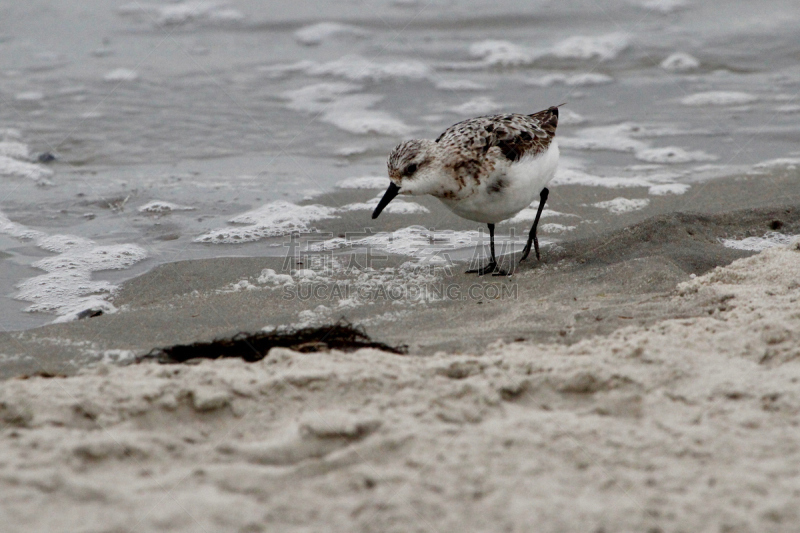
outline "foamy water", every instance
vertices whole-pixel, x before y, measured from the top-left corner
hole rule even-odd
[[[58,315],[54,322],[73,320],[85,315],[115,312],[116,308],[108,300],[117,287],[106,280],[93,280],[93,272],[126,269],[145,259],[147,255],[145,250],[134,244],[101,245],[91,240],[79,236],[58,234],[48,235],[9,220],[4,214],[0,213],[0,233],[25,242],[32,242],[40,250],[56,254],[34,262],[32,266],[47,273],[23,280],[15,286],[19,290],[14,298],[31,304],[25,310],[31,312],[46,312]]]
[[[564,161],[551,187],[574,185],[613,190],[613,199],[593,203],[598,218],[581,222],[600,224],[609,217],[646,210],[657,196],[686,196],[699,181],[737,173],[765,174],[798,165],[797,145],[791,134],[800,128],[800,70],[797,65],[800,4],[787,0],[716,2],[659,0],[556,4],[537,2],[370,2],[364,5],[310,2],[274,5],[252,0],[106,3],[99,0],[68,0],[43,9],[22,2],[7,6],[0,32],[0,102],[0,208],[3,224],[0,241],[3,329],[23,328],[74,315],[81,306],[112,311],[109,297],[120,281],[166,261],[226,255],[278,254],[285,250],[275,240],[293,231],[319,230],[336,221],[368,221],[376,198],[328,206],[316,200],[325,191],[377,192],[386,186],[385,156],[397,142],[412,136],[433,138],[448,125],[470,116],[496,112],[533,112],[563,102],[559,133]],[[546,210],[542,233],[568,234],[578,220]],[[407,198],[389,205],[386,214],[424,214],[430,209]],[[42,240],[61,236],[81,245],[65,250],[43,248]],[[520,212],[516,221],[529,222],[536,210]],[[411,227],[405,229],[410,243],[422,234]],[[63,293],[44,286],[65,287]]]
[[[720,242],[726,247],[741,250],[759,252],[770,248],[779,247],[784,247],[789,245],[796,240],[800,239],[800,237],[795,235],[788,235],[777,232],[769,232],[761,237],[748,237],[741,239],[724,239]]]

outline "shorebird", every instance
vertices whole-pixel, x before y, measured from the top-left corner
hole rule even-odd
[[[388,172],[391,183],[373,213],[371,218],[376,219],[385,207],[399,194],[418,195],[429,194],[439,199],[454,213],[469,220],[487,223],[490,237],[491,260],[486,266],[466,272],[482,275],[498,271],[494,243],[495,224],[512,217],[528,206],[539,196],[538,209],[520,261],[527,259],[532,243],[538,261],[540,254],[536,230],[550,191],[545,187],[555,174],[560,152],[555,137],[558,120],[558,106],[554,106],[531,115],[513,114],[482,116],[462,121],[448,128],[436,140],[416,139],[401,142],[391,153],[388,160]]]

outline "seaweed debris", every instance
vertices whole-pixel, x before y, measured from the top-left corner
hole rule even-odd
[[[201,342],[155,349],[138,360],[156,360],[164,364],[181,363],[194,359],[241,358],[248,362],[255,362],[263,359],[272,347],[283,347],[306,353],[332,350],[353,351],[362,348],[374,348],[398,354],[407,354],[407,346],[392,346],[372,340],[361,327],[356,326],[345,320],[341,320],[332,325],[271,332],[239,333],[231,337],[216,339],[210,342]]]

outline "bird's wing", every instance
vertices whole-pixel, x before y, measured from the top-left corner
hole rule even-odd
[[[526,155],[533,155],[546,151],[555,135],[558,119],[558,108],[552,107],[546,110],[530,115],[514,114],[489,116],[473,118],[456,124],[444,131],[435,141],[453,153],[471,153],[477,159],[484,158],[491,148],[497,147],[507,160],[516,161]]]

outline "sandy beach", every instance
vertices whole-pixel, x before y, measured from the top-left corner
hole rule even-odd
[[[661,306],[681,316],[651,320],[644,326],[623,326],[609,334],[585,334],[575,343],[493,341],[480,350],[442,351],[427,355],[399,355],[371,349],[307,353],[274,347],[261,362],[195,360],[190,364],[99,364],[69,377],[33,377],[5,381],[1,390],[0,486],[6,531],[553,531],[686,531],[773,532],[796,530],[799,452],[798,441],[800,329],[800,245],[796,242],[719,266],[661,293]]]
[[[773,226],[792,236],[800,233],[800,207],[756,207],[774,200],[753,194],[748,209],[717,212],[709,202],[705,213],[664,213],[595,236],[585,235],[544,248],[543,262],[526,265],[511,276],[477,278],[458,269],[403,269],[404,256],[390,256],[382,269],[330,272],[294,268],[281,279],[281,258],[225,258],[171,263],[124,284],[114,301],[120,312],[0,336],[5,379],[0,388],[0,493],[8,531],[560,531],[737,532],[794,531],[797,522],[798,394],[800,343],[800,244],[776,245],[759,253],[722,245],[726,238],[762,242]],[[163,364],[140,358],[155,348],[213,340],[278,323],[324,327],[344,316],[379,342],[407,348],[406,356],[373,349],[302,352],[273,347],[260,361],[191,359],[184,364]],[[458,288],[458,297],[429,300],[368,298],[338,306],[346,297],[322,298],[322,311],[301,287],[361,286],[446,286]],[[790,173],[783,198],[794,199]]]
[[[0,533],[293,532],[791,533],[800,523],[800,54],[797,0],[730,1],[656,0],[450,2],[406,0],[262,2],[255,0],[81,0],[0,2]],[[561,154],[539,228],[542,257],[518,262],[538,201],[495,227],[501,276],[465,274],[487,260],[487,226],[458,218],[433,197],[398,196],[375,221],[370,216],[387,187],[387,156],[401,140],[433,139],[455,122],[492,113],[532,113],[562,103],[556,136]]]

